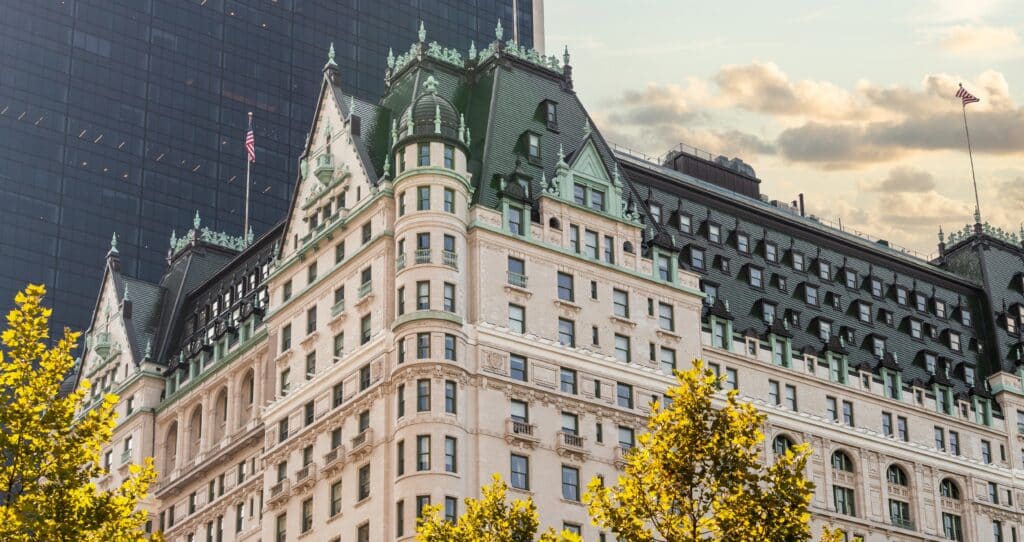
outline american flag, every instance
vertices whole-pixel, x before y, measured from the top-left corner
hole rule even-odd
[[[962,100],[962,105],[965,106],[970,103],[975,103],[980,101],[980,99],[971,94],[960,84],[959,89],[954,96]]]
[[[249,117],[249,125],[245,141],[245,145],[248,156],[249,162],[255,162],[255,144],[253,128],[252,123],[252,115],[250,112]]]

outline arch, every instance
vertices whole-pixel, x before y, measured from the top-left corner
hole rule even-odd
[[[949,478],[944,478],[940,483],[940,496],[942,497],[959,501],[961,498],[961,492],[958,484],[953,480]]]
[[[187,457],[191,459],[195,458],[199,451],[202,440],[202,427],[203,423],[202,416],[202,405],[196,405],[189,416],[188,437],[188,452]]]
[[[168,428],[165,434],[164,447],[164,462],[163,469],[168,475],[176,468],[177,452],[177,446],[178,426],[177,421],[173,421]]]
[[[549,227],[556,230],[561,230],[561,226],[560,222],[557,217],[552,216],[549,220]]]
[[[240,389],[238,410],[239,414],[239,425],[245,425],[251,419],[255,400],[255,390],[254,371],[250,368],[245,372],[241,378],[239,388]]]
[[[832,453],[831,460],[832,468],[838,470],[851,473],[856,471],[855,469],[853,461],[849,454],[842,450],[837,450]]]
[[[794,441],[788,435],[782,434],[777,434],[773,440],[772,445],[773,452],[777,456],[783,456],[788,450],[794,446]]]
[[[634,252],[634,247],[631,241],[625,241],[623,244],[623,251],[626,253],[633,254]]]
[[[212,441],[215,443],[219,442],[226,434],[226,429],[228,412],[227,397],[227,387],[222,387],[218,392],[214,404],[213,430]]]
[[[901,486],[909,486],[909,478],[905,470],[897,464],[892,464],[888,466],[886,477],[889,484]]]

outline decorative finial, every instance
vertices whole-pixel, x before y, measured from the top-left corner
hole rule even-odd
[[[251,244],[254,239],[254,235],[252,227],[250,225],[247,235],[246,244]]]
[[[567,45],[565,45],[563,55],[563,65],[569,65],[570,63],[570,53],[569,53]]]
[[[471,44],[469,48],[468,55],[468,59],[471,60],[476,60],[477,56],[477,50],[475,46],[475,41],[471,41]]]
[[[109,254],[118,254],[117,241],[117,236],[115,231],[112,235],[109,252]]]
[[[126,282],[124,286],[124,292],[122,298],[122,302],[130,302],[129,289],[129,284]]]
[[[398,138],[397,133],[397,123],[395,119],[392,119],[391,134],[391,141],[393,146],[396,143]]]
[[[564,152],[563,146],[560,142],[558,154],[558,160],[560,163],[564,162],[565,155]]]
[[[465,133],[466,131],[464,116],[464,114],[460,113],[459,138],[463,143],[466,143]]]
[[[981,221],[980,208],[976,206],[974,213],[974,217],[976,225],[981,223]]]
[[[465,142],[467,146],[470,146],[472,141],[471,136],[470,128],[466,126],[466,135]]]
[[[938,239],[940,244],[945,242],[945,236],[941,225],[940,225],[938,233]]]
[[[426,92],[430,94],[436,94],[438,84],[435,78],[431,75],[427,77],[427,78],[423,84],[423,87]]]
[[[435,133],[441,134],[441,120],[439,104],[435,104],[434,129]]]
[[[620,185],[621,183],[620,171],[619,168],[618,163],[615,163],[613,171],[613,184],[616,185]]]
[[[335,57],[336,55],[334,47],[333,42],[330,43],[328,54],[328,65],[335,65]]]
[[[585,138],[591,135],[591,126],[589,122],[589,118],[588,117],[585,121],[584,128],[583,126],[584,138]]]
[[[394,69],[395,65],[395,59],[392,48],[389,47],[389,49],[387,59],[387,65],[390,69]]]
[[[385,154],[385,161],[383,167],[383,178],[389,178],[390,174],[390,153]]]
[[[201,222],[199,211],[197,210],[194,217],[193,221],[193,225],[194,229],[198,230],[200,228]]]
[[[176,247],[177,243],[176,231],[174,230],[173,229],[170,238],[170,247],[172,250]]]
[[[424,23],[421,19],[418,32],[418,36],[419,42],[425,42],[426,36],[426,32]]]
[[[499,18],[497,22],[497,24],[495,28],[495,34],[496,40],[500,42],[503,38],[503,29],[500,18]]]
[[[150,359],[152,354],[152,343],[151,339],[147,339],[147,343],[145,348],[144,359]]]

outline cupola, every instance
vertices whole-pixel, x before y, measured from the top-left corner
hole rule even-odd
[[[463,119],[451,102],[437,92],[438,83],[432,75],[427,77],[422,86],[424,90],[403,113],[399,120],[396,141],[396,145],[401,145],[410,139],[440,139],[464,146],[465,130]]]

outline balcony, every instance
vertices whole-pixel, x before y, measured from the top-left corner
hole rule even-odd
[[[540,440],[535,435],[536,429],[536,425],[528,422],[510,418],[506,420],[506,441],[510,443],[517,441],[524,443],[532,447]]]
[[[372,281],[366,281],[360,285],[358,291],[358,295],[360,298],[364,298],[370,294],[372,290]]]
[[[622,469],[626,466],[628,456],[633,447],[629,445],[624,445],[620,443],[620,445],[614,448],[614,462],[617,468]]]
[[[458,254],[455,252],[446,250],[442,252],[443,260],[443,265],[451,268],[457,270],[458,268]]]
[[[315,472],[315,464],[311,463],[303,467],[296,471],[295,478],[297,484],[302,482],[311,477]]]
[[[344,312],[345,308],[345,303],[344,298],[333,305],[331,309],[331,317],[335,317]]]
[[[417,249],[414,254],[415,264],[430,264],[432,259],[431,254],[431,249]]]
[[[328,452],[324,456],[324,462],[323,469],[326,475],[328,475],[337,469],[343,466],[344,462],[343,460],[345,456],[345,450],[344,446],[338,446]]]
[[[351,439],[351,448],[349,452],[349,456],[361,457],[364,455],[369,453],[372,448],[373,432],[372,428],[368,428]]]
[[[131,459],[132,455],[132,451],[131,449],[127,449],[122,452],[121,457],[121,464],[123,464],[128,463]]]
[[[507,280],[508,284],[514,287],[523,289],[527,288],[527,281],[528,277],[524,274],[508,271],[507,274]]]
[[[556,451],[561,455],[565,455],[570,454],[582,456],[586,455],[586,451],[584,447],[585,438],[573,432],[565,431],[558,431],[556,439]]]
[[[397,255],[396,262],[396,270],[399,271],[405,268],[406,264],[405,254],[402,253]]]
[[[106,357],[109,353],[112,345],[109,332],[98,332],[94,333],[90,342],[91,349],[102,357]]]
[[[287,499],[290,487],[290,480],[285,479],[271,486],[268,498],[266,504],[269,506],[285,502]]]
[[[329,182],[334,173],[334,169],[332,155],[326,153],[317,157],[314,171],[314,175],[325,185]]]

